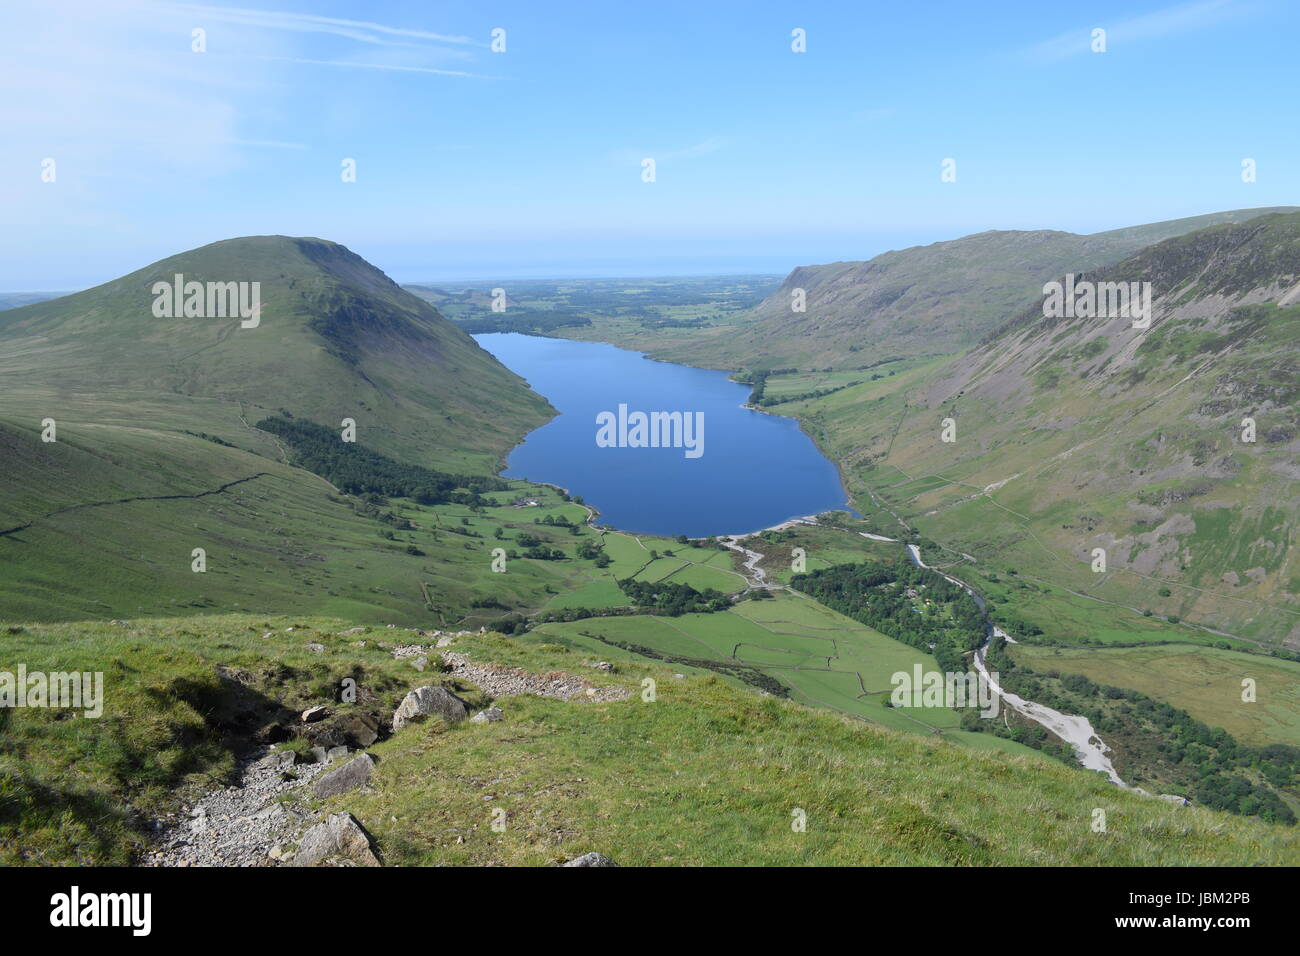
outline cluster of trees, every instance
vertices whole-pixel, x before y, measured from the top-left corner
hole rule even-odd
[[[527,548],[523,553],[523,557],[541,560],[563,560],[568,557],[561,549],[548,547],[540,544],[535,546]]]
[[[997,607],[990,604],[989,613],[990,620],[1018,639],[1025,638],[1045,638],[1044,632],[1040,627],[1025,620],[1001,607]],[[1035,643],[1051,643],[1050,640],[1035,641]]]
[[[986,625],[983,612],[967,592],[932,570],[918,567],[903,557],[890,565],[844,564],[793,576],[791,585],[835,610],[916,648],[930,652],[944,671],[956,672],[967,670],[965,654],[979,646],[986,636]],[[909,587],[922,596],[914,599],[907,596]]]
[[[474,506],[493,503],[482,497],[482,492],[509,489],[508,483],[496,477],[455,475],[397,461],[358,443],[343,442],[338,432],[309,421],[284,417],[270,417],[258,422],[256,427],[279,437],[290,447],[294,464],[325,478],[341,490],[356,495],[371,493],[386,496],[408,497],[424,505],[455,503]]]
[[[581,529],[580,525],[571,521],[564,516],[553,516],[548,514],[543,518],[535,518],[533,524],[557,527],[566,529],[572,535],[578,535]]]
[[[707,588],[702,592],[685,583],[636,581],[630,578],[617,581],[620,588],[638,608],[651,610],[670,616],[677,616],[687,613],[708,613],[725,610],[732,605],[729,596],[713,588]]]
[[[536,624],[570,622],[598,617],[634,616],[642,612],[639,608],[631,607],[598,608],[571,607],[544,610],[528,616],[517,613],[507,615],[489,624],[488,629],[505,634],[524,633]]]
[[[607,555],[603,547],[597,542],[593,540],[587,540],[580,543],[577,550],[577,555],[580,559],[593,560],[598,568],[603,568],[612,563],[612,559]]]
[[[749,400],[750,405],[761,405],[766,404],[764,397],[766,382],[769,376],[775,375],[796,373],[799,369],[793,368],[785,368],[755,371],[748,374],[745,379],[753,386]]]
[[[794,394],[784,395],[777,397],[760,397],[755,404],[765,407],[786,403],[820,398],[862,383],[859,381],[853,381],[846,384]],[[882,377],[873,374],[873,379]]]

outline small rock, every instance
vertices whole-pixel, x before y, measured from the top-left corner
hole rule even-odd
[[[450,723],[458,722],[466,718],[467,712],[464,701],[440,686],[424,686],[411,691],[403,700],[395,712],[393,719],[393,732],[397,732],[417,717],[432,714],[442,717]]]
[[[598,661],[591,664],[590,666],[595,669],[608,672],[612,672],[614,668],[610,662],[604,661]]]
[[[454,643],[454,639],[450,636],[441,636],[437,641],[436,646],[440,648],[452,645]]]
[[[503,713],[500,708],[494,705],[475,714],[471,719],[472,722],[483,723],[501,721],[503,718]]]
[[[564,867],[616,867],[619,865],[609,858],[597,852],[590,852],[560,865]]]
[[[281,750],[272,754],[269,760],[274,769],[285,770],[293,766],[297,758],[297,754],[292,750]]]
[[[352,712],[342,714],[336,719],[336,725],[356,747],[362,748],[369,747],[379,738],[379,721],[366,712]]]
[[[340,745],[330,748],[327,753],[327,764],[336,760],[340,760],[348,756],[350,752],[349,747]]]
[[[264,640],[270,639],[273,635],[273,632],[268,631],[268,632],[263,633],[262,638]]]
[[[317,643],[306,643],[304,648],[314,653],[320,654],[325,651],[324,645]]]
[[[329,709],[322,705],[318,705],[309,708],[303,711],[300,716],[301,721],[305,723],[314,722],[323,719],[329,715]]]
[[[358,626],[339,632],[340,635],[346,636],[365,632],[367,629],[363,626]]]
[[[340,856],[364,866],[381,866],[380,862],[372,850],[369,836],[350,813],[344,812],[331,815],[326,821],[309,829],[303,836],[298,849],[290,863],[295,866],[312,866],[335,856]]]
[[[328,761],[328,751],[322,746],[312,746],[311,751],[316,763],[323,764]]]
[[[375,765],[373,758],[368,754],[363,753],[346,764],[318,778],[313,785],[313,791],[318,798],[326,798],[356,789],[369,782]]]

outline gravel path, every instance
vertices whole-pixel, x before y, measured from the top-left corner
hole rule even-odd
[[[579,698],[602,702],[626,701],[631,695],[631,689],[620,686],[595,687],[585,679],[561,672],[539,675],[521,669],[476,663],[464,655],[453,652],[444,652],[442,656],[454,675],[472,683],[494,698],[530,694],[564,700]]]
[[[292,796],[283,803],[277,798],[290,794],[333,765],[315,763],[291,764],[292,751],[263,748],[242,763],[240,784],[208,792],[193,805],[158,821],[161,831],[157,848],[141,862],[148,866],[253,866],[276,865],[271,853],[282,844],[295,842],[300,833],[319,818]]]
[[[239,784],[210,791],[193,804],[153,822],[159,836],[154,848],[141,862],[144,866],[167,867],[212,866],[280,866],[283,846],[298,843],[305,830],[324,819],[323,813],[308,809],[309,791],[305,786],[322,773],[343,766],[344,760],[321,763],[294,763],[293,751],[259,748],[239,764]],[[476,663],[463,654],[446,651],[441,654],[452,674],[476,685],[492,698],[531,694],[563,700],[621,701],[630,698],[632,689],[619,686],[598,687],[581,677],[561,672],[535,674],[518,668]],[[408,657],[418,653],[438,656],[429,646],[407,645],[394,650],[395,657]]]

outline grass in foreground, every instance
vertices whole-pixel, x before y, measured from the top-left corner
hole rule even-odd
[[[373,792],[332,798],[329,809],[351,811],[374,834],[388,864],[542,864],[597,849],[623,864],[1300,864],[1300,832],[1124,793],[1089,775],[1039,759],[965,750],[940,741],[884,730],[733,687],[722,680],[621,660],[612,675],[590,669],[586,653],[488,634],[460,638],[456,649],[480,660],[541,672],[562,670],[634,689],[630,701],[608,704],[523,697],[502,699],[505,721],[491,724],[417,724],[370,749],[380,759]],[[410,641],[410,632],[377,629],[344,637],[344,621],[234,616],[112,624],[15,625],[0,629],[0,668],[105,670],[107,703],[100,721],[30,710],[7,712],[0,766],[0,861],[11,863],[127,862],[146,842],[133,811],[165,807],[184,791],[225,781],[249,697],[291,710],[329,701],[342,676],[357,675],[366,701],[388,709],[411,687],[442,679],[392,658],[376,641]],[[1092,831],[1095,808],[1106,810],[1107,832]],[[507,812],[504,833],[490,828],[495,807]],[[656,700],[642,699],[643,679],[656,681]],[[791,828],[796,810],[807,813],[806,833]],[[478,706],[485,698],[470,686],[456,689]],[[325,645],[320,655],[303,647],[308,641]],[[241,680],[221,680],[218,665]]]

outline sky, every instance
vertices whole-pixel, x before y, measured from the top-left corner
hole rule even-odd
[[[797,265],[851,259],[991,229],[1048,228],[1087,232],[1240,207],[1300,204],[1300,127],[1296,115],[1295,37],[1300,34],[1300,3],[1284,0],[950,2],[658,0],[652,3],[243,0],[249,7],[138,0],[7,0],[0,9],[0,291],[65,290],[95,285],[185,249],[245,234],[307,235],[339,241],[399,280],[784,272]],[[1245,159],[1255,160],[1255,182],[1242,182]],[[643,181],[644,159],[655,159],[654,182]],[[344,160],[355,161],[355,182],[344,182]],[[794,30],[804,31],[806,51],[794,52]],[[944,160],[954,160],[955,181],[943,181]],[[1105,52],[1094,52],[1096,29],[1105,30]],[[494,31],[504,31],[504,51],[493,50]]]

